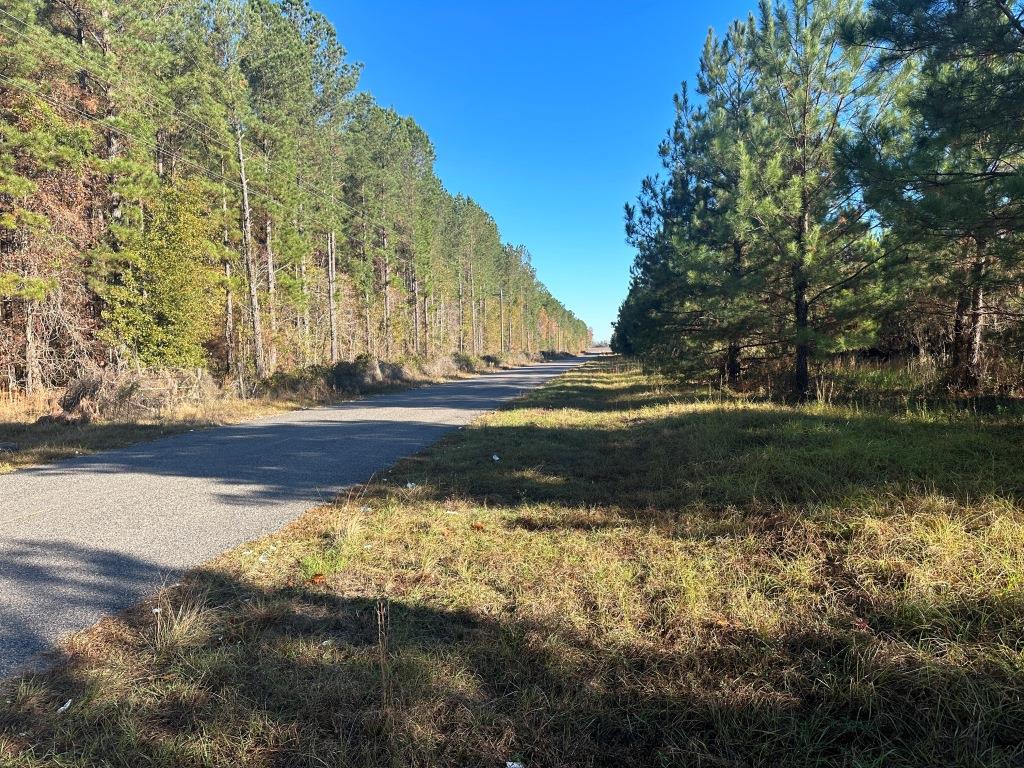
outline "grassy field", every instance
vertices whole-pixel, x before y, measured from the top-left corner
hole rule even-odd
[[[509,761],[538,766],[1022,766],[1024,762],[1024,464],[1018,417],[918,410],[897,414],[827,405],[794,407],[750,402],[683,389],[615,360],[589,364],[506,409],[497,411],[334,505],[313,510],[280,533],[230,552],[148,603],[67,643],[68,660],[52,672],[11,682],[0,697],[0,764],[18,766],[505,766]]]

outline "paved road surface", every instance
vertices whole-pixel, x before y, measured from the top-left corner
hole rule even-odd
[[[238,544],[273,531],[312,506],[332,499],[347,486],[367,480],[371,474],[434,442],[447,431],[577,365],[577,361],[544,364],[370,398],[336,406],[297,411],[244,424],[188,433],[126,448],[0,476],[0,677],[19,669],[66,634],[89,626],[103,616],[124,609],[174,575]]]

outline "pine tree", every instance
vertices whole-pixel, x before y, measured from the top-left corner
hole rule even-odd
[[[332,26],[304,0],[189,0],[185,3],[16,0],[0,10],[0,224],[0,369],[12,389],[61,384],[91,363],[173,366],[206,364],[247,393],[275,369],[337,361],[347,355],[442,354],[470,346],[480,354],[511,346],[505,291],[514,283],[495,221],[472,201],[448,195],[434,171],[434,146],[416,121],[378,106],[368,94],[353,95],[361,67],[350,64]],[[519,286],[521,327],[534,323],[542,289],[528,270]],[[582,324],[553,299],[547,308],[566,341],[583,332]]]
[[[855,43],[881,50],[879,69],[910,71],[914,75],[891,110],[900,117],[884,130],[865,135],[859,145],[858,168],[868,189],[868,199],[881,215],[902,252],[916,264],[923,280],[913,287],[915,294],[944,301],[951,340],[951,378],[958,388],[975,388],[982,376],[984,326],[1001,317],[1020,317],[1012,295],[1023,276],[1019,268],[1020,232],[1024,224],[1024,139],[1018,127],[1024,117],[1024,6],[1020,3],[948,3],[929,0],[874,0],[870,15],[848,29],[848,35]]]
[[[863,48],[842,45],[841,27],[857,17],[860,5],[854,0],[795,0],[791,9],[763,2],[753,38],[753,60],[762,83],[752,102],[753,119],[751,148],[741,169],[741,187],[752,222],[751,236],[757,248],[770,260],[761,283],[761,296],[775,308],[781,333],[777,340],[793,349],[792,391],[797,398],[810,395],[810,362],[815,355],[862,344],[874,328],[867,310],[875,296],[866,284],[886,255],[871,230],[868,208],[847,182],[841,150],[855,126],[870,121],[874,96],[880,91],[880,74],[871,70],[869,55]]]

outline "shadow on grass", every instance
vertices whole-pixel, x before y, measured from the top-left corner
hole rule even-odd
[[[102,657],[84,649],[54,673],[29,677],[0,704],[0,760],[4,765],[305,766],[500,766],[513,759],[535,766],[761,765],[1011,765],[1024,754],[1019,735],[1024,722],[1024,681],[1010,666],[916,653],[913,647],[855,630],[819,628],[768,636],[738,629],[699,627],[687,639],[665,637],[659,646],[586,637],[571,626],[538,623],[511,614],[494,616],[439,610],[415,601],[334,595],[329,584],[256,588],[222,572],[199,572],[162,596],[160,618],[143,604],[103,637]],[[73,705],[63,714],[55,712],[69,698]]]
[[[452,443],[424,466],[432,474],[421,478],[439,498],[456,495],[492,504],[553,503],[575,507],[603,505],[644,520],[647,513],[676,513],[696,504],[712,510],[730,507],[752,512],[770,505],[838,504],[888,493],[936,493],[964,503],[993,496],[1016,502],[1024,498],[1024,453],[1019,449],[1021,427],[980,422],[970,424],[893,418],[872,414],[832,415],[791,408],[774,409],[703,406],[680,414],[613,422],[607,427],[485,424]],[[496,449],[502,452],[500,465],[485,461]],[[405,473],[417,480],[415,463]]]
[[[772,554],[779,501],[811,515],[808,505],[926,489],[966,501],[992,494],[1019,501],[1024,473],[1014,428],[785,409],[702,406],[676,413],[607,413],[645,399],[648,388],[627,391],[585,371],[566,377],[565,385],[582,389],[592,406],[573,428],[532,416],[496,418],[448,440],[441,449],[405,462],[363,497],[366,512],[401,529],[392,550],[353,546],[388,573],[391,599],[379,603],[372,571],[351,564],[306,583],[290,554],[275,562],[273,586],[255,586],[239,571],[206,571],[72,645],[73,655],[52,673],[28,677],[0,698],[0,762],[33,768],[40,765],[273,766],[498,766],[517,759],[529,766],[722,766],[785,765],[1020,766],[1024,760],[1024,678],[1020,662],[1022,602],[1018,590],[940,593],[912,602],[896,583],[870,594],[842,556],[851,549],[842,531],[818,531],[824,565],[799,585],[801,613],[761,631],[722,619],[713,608],[698,614],[663,606],[680,595],[645,583],[644,563],[636,563],[636,580],[618,581],[642,617],[633,633],[598,621],[584,588],[575,613],[538,610],[536,604],[561,588],[552,574],[520,574],[530,563],[497,564],[482,576],[422,571],[416,535],[436,511],[420,502],[467,497],[506,522],[495,535],[529,536],[528,545],[557,546],[564,531],[607,533],[632,521],[647,526],[692,515],[692,533],[713,540],[732,525],[728,506],[746,515],[760,538],[752,558]],[[91,563],[104,563],[103,552],[66,551],[68,579],[82,579],[89,599],[103,606],[105,590],[120,591],[116,578],[97,585]],[[471,602],[476,611],[446,609],[447,591],[477,587],[501,592],[501,600]],[[780,583],[751,559],[746,585],[764,595],[769,612]],[[513,408],[575,407],[558,385]],[[36,579],[26,552],[17,551],[10,572]],[[628,563],[635,540],[623,535],[604,551],[620,546]],[[468,540],[449,545],[471,557],[484,555]],[[119,570],[147,573],[141,563],[119,563]],[[555,605],[573,605],[573,584]],[[623,407],[602,408],[608,397],[620,397]],[[433,588],[418,588],[420,577],[438,579]]]
[[[599,413],[652,407],[690,401],[694,396],[667,385],[659,388],[653,388],[649,382],[610,386],[607,378],[597,373],[590,375],[575,373],[556,381],[531,397],[530,404],[535,407],[570,407],[574,409]]]

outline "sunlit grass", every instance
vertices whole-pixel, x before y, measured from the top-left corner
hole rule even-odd
[[[616,361],[587,365],[525,399],[488,416],[335,504],[312,511],[276,535],[237,549],[130,615],[70,641],[70,660],[53,673],[15,682],[0,720],[0,754],[14,765],[498,765],[517,759],[528,766],[787,765],[1020,765],[1024,750],[1024,456],[1018,448],[1022,424],[1009,416],[935,410],[894,414],[855,406],[786,406],[689,390]]]
[[[109,420],[84,423],[36,423],[40,417],[50,412],[51,407],[44,398],[8,400],[0,404],[0,474],[21,468],[94,453],[190,430],[237,423],[301,407],[302,402],[279,399],[224,397],[208,403],[176,406],[157,417],[129,420]],[[57,396],[51,393],[50,400]]]

